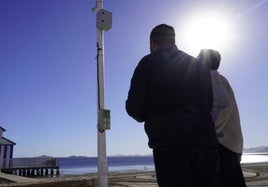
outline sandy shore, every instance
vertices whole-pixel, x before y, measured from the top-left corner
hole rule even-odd
[[[60,176],[61,177],[45,178],[31,179],[23,177],[13,176],[2,174],[1,173],[0,177],[15,181],[18,183],[1,184],[0,186],[19,187],[19,186],[36,187],[70,187],[68,186],[77,187],[89,187],[96,186],[97,178],[97,174],[72,175]],[[115,172],[109,173],[108,178],[109,187],[157,187],[156,179],[154,171],[145,171],[143,172],[135,172],[119,173]],[[242,164],[243,171],[247,185],[249,187],[265,186],[268,187],[268,163],[258,163],[254,164]]]

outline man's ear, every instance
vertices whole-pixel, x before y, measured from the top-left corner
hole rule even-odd
[[[150,40],[150,52],[152,53],[156,51],[158,47],[158,45],[152,40]]]

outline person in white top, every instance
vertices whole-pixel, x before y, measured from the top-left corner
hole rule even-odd
[[[241,127],[240,122],[239,112],[236,101],[234,93],[229,83],[226,78],[217,71],[219,67],[221,59],[219,52],[211,49],[202,49],[197,57],[200,62],[206,64],[210,71],[213,90],[213,108],[211,112],[215,125],[217,136],[219,141],[220,167],[220,187],[244,187],[246,186],[241,167],[240,163],[243,150],[243,139]]]

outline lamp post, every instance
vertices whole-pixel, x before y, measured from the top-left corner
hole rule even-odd
[[[108,169],[106,149],[106,136],[105,131],[110,129],[110,111],[105,109],[104,100],[104,31],[108,31],[111,27],[112,19],[112,15],[110,12],[103,10],[103,0],[96,0],[96,6],[91,10],[97,13],[96,21],[97,35],[97,83],[98,99],[97,97],[98,103],[98,112],[97,110],[98,116],[97,134],[98,154],[98,187],[108,187]]]

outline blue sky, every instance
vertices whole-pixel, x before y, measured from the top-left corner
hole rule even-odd
[[[96,129],[97,119],[96,46],[96,14],[91,11],[97,1],[91,0],[0,0],[0,125],[6,129],[4,136],[16,143],[14,157],[24,157],[44,155],[59,156],[68,156],[72,155],[97,156],[97,133]],[[176,41],[178,47],[194,56],[199,52],[195,44],[189,45],[187,40],[184,36],[188,28],[197,18],[201,19],[201,15],[206,13],[222,15],[230,26],[229,32],[219,50],[222,56],[220,72],[227,77],[234,90],[239,108],[244,138],[244,147],[268,146],[268,104],[266,76],[268,65],[268,37],[267,33],[268,1],[236,0],[225,1],[193,0],[182,1],[138,0],[133,1],[119,0],[103,1],[104,9],[113,13],[113,28],[105,33],[105,107],[111,110],[111,130],[106,132],[107,150],[107,155],[124,154],[150,154],[151,150],[147,146],[147,137],[144,132],[143,125],[136,122],[127,115],[124,108],[132,74],[139,60],[145,55],[149,53],[149,35],[152,28],[161,23],[171,24],[176,30]]]

